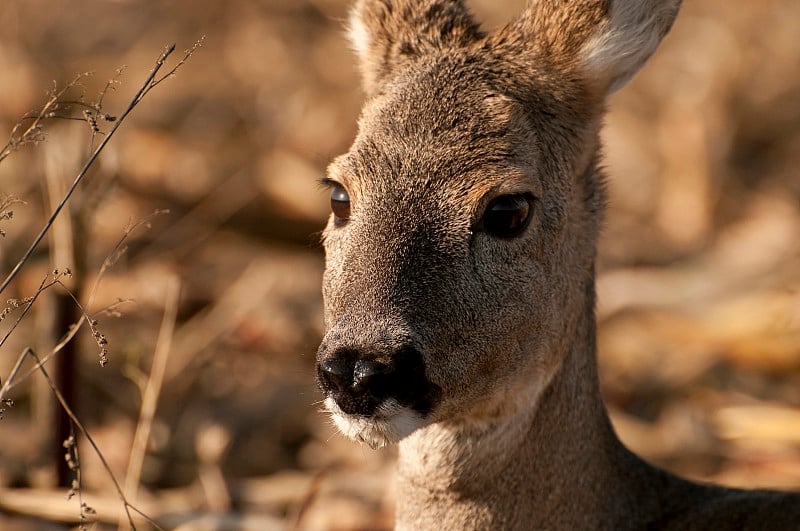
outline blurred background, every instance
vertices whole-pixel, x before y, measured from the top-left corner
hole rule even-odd
[[[104,112],[119,116],[167,44],[178,43],[171,65],[204,34],[205,42],[176,74],[152,91],[120,128],[52,231],[0,301],[32,296],[50,269],[69,267],[75,275],[64,280],[91,315],[98,311],[96,330],[107,338],[108,366],[100,367],[98,340],[86,326],[77,334],[67,379],[70,403],[122,485],[127,474],[140,477],[138,492],[125,486],[129,501],[170,529],[389,529],[393,518],[393,448],[375,451],[343,440],[321,413],[313,376],[314,355],[321,333],[320,279],[324,260],[317,240],[328,211],[328,195],[316,185],[330,159],[348,149],[362,99],[354,60],[341,30],[348,8],[344,0],[179,1],[91,0],[9,0],[0,9],[0,132],[9,132],[25,114],[40,107],[55,82],[58,87],[91,70],[65,97],[93,103],[120,66],[125,68],[103,100]],[[800,5],[796,0],[737,1],[687,0],[669,37],[635,81],[612,97],[604,137],[611,200],[599,258],[599,354],[604,395],[621,439],[649,460],[687,476],[738,486],[800,488],[800,40],[797,35]],[[62,444],[51,391],[41,373],[24,378],[9,394],[15,403],[0,419],[0,529],[66,529],[80,523],[79,498],[65,499]],[[0,193],[19,197],[12,219],[0,221],[0,269],[4,278],[21,256],[88,155],[92,133],[87,121],[48,120],[43,143],[24,146],[0,163]],[[47,290],[0,348],[0,377],[4,382],[26,345],[45,355],[81,314],[59,287]],[[114,528],[123,508],[108,473],[85,439],[78,438],[82,500],[96,511],[97,529]],[[522,8],[524,0],[468,2],[488,28],[501,25]],[[175,312],[175,327],[162,333],[162,355],[153,362],[163,317]],[[0,325],[4,335],[21,312],[13,309]],[[152,424],[141,407],[158,396]],[[109,256],[118,258],[96,283],[101,267]],[[151,426],[134,444],[136,428]],[[47,365],[52,373],[65,349]],[[113,251],[123,236],[125,253]]]

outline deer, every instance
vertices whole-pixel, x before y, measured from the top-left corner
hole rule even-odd
[[[400,530],[532,529],[555,530],[687,530],[800,529],[800,493],[739,490],[689,481],[650,464],[627,449],[616,435],[601,397],[596,357],[595,257],[606,197],[599,136],[609,94],[621,88],[649,59],[676,19],[681,0],[530,0],[519,17],[497,30],[483,31],[462,0],[358,0],[352,8],[348,31],[360,67],[366,99],[351,149],[331,162],[323,182],[330,190],[331,214],[322,235],[325,258],[322,286],[325,332],[316,355],[316,380],[333,423],[348,438],[375,447],[398,444],[396,526]]]

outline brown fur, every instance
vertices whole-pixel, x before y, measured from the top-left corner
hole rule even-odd
[[[321,363],[342,348],[372,352],[385,361],[401,346],[411,344],[422,354],[426,377],[439,394],[433,408],[423,416],[394,405],[368,417],[344,414],[329,395],[326,403],[339,427],[350,437],[376,445],[400,441],[397,527],[403,529],[795,529],[800,527],[800,495],[741,491],[691,483],[648,465],[623,447],[614,433],[599,395],[595,354],[594,261],[604,199],[603,179],[598,169],[599,129],[607,95],[627,81],[652,53],[677,14],[680,0],[534,0],[517,20],[495,33],[483,34],[460,0],[359,0],[354,9],[350,28],[369,98],[361,115],[359,133],[350,151],[332,163],[328,176],[349,192],[352,213],[346,224],[329,223],[324,236],[327,261],[323,287],[327,332],[318,355]],[[497,239],[474,228],[493,196],[527,192],[536,198],[531,225],[517,238]]]

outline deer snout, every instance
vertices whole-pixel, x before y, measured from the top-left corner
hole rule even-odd
[[[413,347],[407,346],[394,351],[376,353],[365,349],[339,348],[327,353],[325,347],[321,347],[317,365],[317,382],[323,393],[332,398],[344,413],[358,416],[371,417],[382,404],[390,400],[423,414],[429,411],[439,394],[438,387],[428,381],[425,376],[425,366],[421,353]]]

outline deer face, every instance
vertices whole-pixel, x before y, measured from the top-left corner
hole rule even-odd
[[[486,421],[511,415],[529,404],[559,369],[581,317],[593,311],[593,263],[602,203],[602,186],[596,172],[597,134],[605,94],[638,65],[625,47],[614,48],[593,29],[608,15],[605,2],[586,2],[579,17],[554,17],[554,25],[572,20],[581,26],[571,33],[537,28],[542,19],[526,16],[496,35],[483,36],[458,1],[360,1],[355,9],[350,33],[360,54],[369,100],[362,113],[358,135],[350,150],[329,167],[332,214],[324,234],[326,268],[323,281],[326,333],[317,354],[317,380],[335,422],[344,434],[373,445],[395,442],[428,423]],[[617,52],[632,67],[620,70],[610,61]],[[583,62],[569,55],[595,41],[599,44],[582,52]]]
[[[422,425],[484,409],[493,416],[500,397],[533,380],[544,380],[557,362],[548,355],[569,325],[563,320],[572,296],[566,273],[580,264],[589,279],[591,258],[570,253],[564,228],[570,204],[570,183],[565,180],[574,162],[568,155],[544,158],[558,148],[540,136],[548,131],[534,126],[542,117],[527,111],[520,95],[502,87],[482,69],[473,69],[468,58],[444,57],[424,65],[368,104],[361,118],[361,131],[349,153],[336,160],[329,169],[333,213],[324,235],[327,262],[323,288],[327,333],[318,352],[318,381],[337,424],[347,435],[375,444],[396,441]]]

